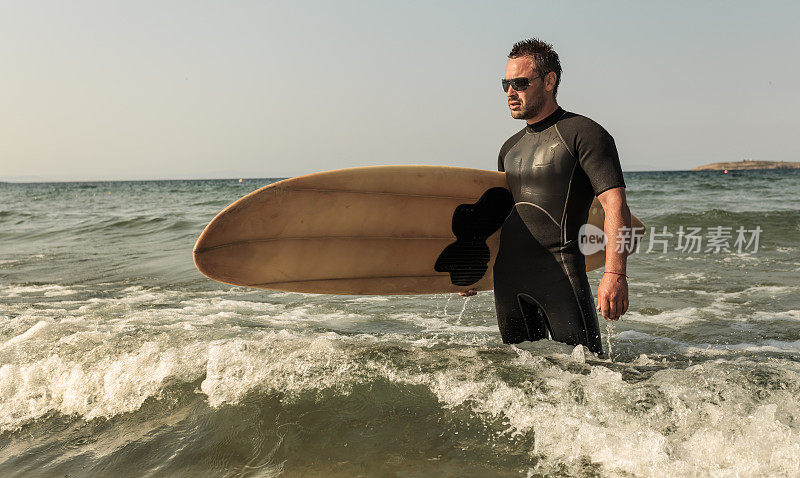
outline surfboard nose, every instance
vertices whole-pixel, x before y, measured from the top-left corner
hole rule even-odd
[[[249,281],[242,278],[251,279],[242,272],[254,267],[253,260],[248,260],[247,255],[237,254],[237,248],[226,247],[226,245],[211,245],[201,236],[193,250],[193,258],[195,266],[203,275],[213,280],[233,285],[247,286],[251,285]]]
[[[209,274],[209,265],[208,256],[203,254],[203,251],[207,249],[205,229],[194,245],[192,252],[194,265],[204,276],[211,278]]]
[[[221,281],[219,271],[221,265],[219,255],[217,249],[224,245],[220,241],[220,231],[225,229],[225,210],[213,218],[203,230],[196,242],[193,248],[193,260],[196,267],[203,275],[212,279]]]

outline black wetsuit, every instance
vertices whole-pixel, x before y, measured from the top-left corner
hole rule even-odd
[[[493,270],[497,316],[502,339],[507,344],[550,337],[555,340],[571,344],[585,344],[592,352],[603,353],[594,301],[585,270],[585,260],[578,248],[578,229],[586,223],[593,198],[606,190],[625,186],[618,155],[613,139],[600,125],[585,117],[559,109],[540,122],[529,125],[506,141],[500,150],[498,169],[506,172],[515,205],[502,226],[499,251]]]

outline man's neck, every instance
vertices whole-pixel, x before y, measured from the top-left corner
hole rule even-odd
[[[558,109],[559,105],[554,101],[552,101],[547,104],[536,117],[532,118],[526,120],[527,124],[531,125],[541,121],[545,119]]]

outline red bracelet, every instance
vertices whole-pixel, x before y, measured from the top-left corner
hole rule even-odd
[[[604,271],[604,274],[607,273],[615,274],[616,275],[625,277],[626,279],[630,277],[625,274],[624,274],[612,271]]]

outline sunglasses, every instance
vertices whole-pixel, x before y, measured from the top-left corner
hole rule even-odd
[[[521,77],[519,78],[505,79],[501,79],[503,91],[507,93],[511,86],[516,91],[523,91],[531,85],[531,81],[536,79],[541,78],[546,75],[542,75],[532,78]]]

